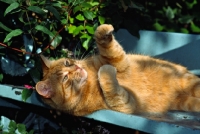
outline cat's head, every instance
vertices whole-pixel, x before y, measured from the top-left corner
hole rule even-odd
[[[80,94],[81,90],[79,90],[83,87],[87,80],[87,73],[80,63],[78,61],[70,59],[63,58],[56,60],[52,60],[52,61],[41,55],[42,63],[43,75],[43,79],[36,84],[36,90],[40,96],[42,96],[44,102],[54,108],[61,109],[58,107],[62,107],[62,105],[66,105],[70,108],[69,109],[73,107],[73,105],[76,105],[80,99]]]

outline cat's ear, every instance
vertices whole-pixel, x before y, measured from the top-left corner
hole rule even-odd
[[[41,65],[42,69],[43,75],[47,75],[45,74],[48,73],[51,65],[52,63],[52,61],[45,57],[46,56],[40,55],[41,61],[41,63],[42,67]]]
[[[51,61],[41,54],[40,57],[42,62],[42,66],[43,70],[48,70],[49,69],[51,65]]]
[[[50,98],[54,96],[54,92],[51,85],[48,81],[49,80],[44,80],[46,81],[39,81],[36,85],[36,90],[38,93],[39,94],[45,98]]]

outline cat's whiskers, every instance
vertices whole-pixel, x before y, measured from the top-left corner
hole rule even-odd
[[[75,48],[74,51],[74,59],[77,60],[76,53],[77,53],[77,49],[78,43],[77,43]]]

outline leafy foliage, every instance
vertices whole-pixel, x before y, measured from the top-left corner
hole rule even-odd
[[[1,65],[4,73],[14,76],[21,76],[27,74],[29,70],[34,67],[36,58],[35,55],[42,52],[47,54],[51,56],[55,49],[61,52],[58,56],[67,55],[68,51],[67,49],[72,50],[76,47],[79,41],[85,50],[83,51],[87,51],[93,42],[93,36],[95,29],[99,24],[103,24],[105,22],[105,18],[101,14],[101,10],[105,7],[100,1],[96,0],[86,0],[88,1],[80,0],[76,1],[70,0],[67,1],[63,0],[54,1],[47,0],[43,0],[39,1],[35,0],[30,1],[18,0],[0,0],[1,7],[0,14],[0,28],[1,32],[0,37],[0,43],[6,43],[7,46],[1,49],[0,48],[1,57]],[[16,69],[25,70],[16,72],[15,73]],[[14,48],[14,51],[10,48]]]
[[[19,122],[19,124],[14,121],[2,116],[1,118],[2,120],[3,118],[3,122],[1,119],[1,124],[0,125],[1,125],[0,132],[3,134],[15,134],[13,133],[18,134],[32,134],[35,132],[32,130],[28,132],[26,129],[26,126],[24,124],[20,124]]]

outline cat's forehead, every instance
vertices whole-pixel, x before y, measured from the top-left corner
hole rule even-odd
[[[52,65],[51,66],[51,67],[58,66],[65,66],[66,64],[66,62],[68,62],[72,64],[76,62],[72,59],[66,58],[63,58],[53,61]]]

